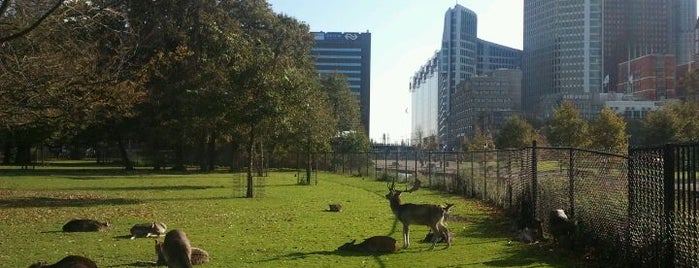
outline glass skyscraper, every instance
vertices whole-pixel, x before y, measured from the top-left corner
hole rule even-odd
[[[673,54],[679,65],[691,61],[692,29],[696,21],[696,0],[524,0],[524,14],[523,103],[527,114],[544,119],[548,117],[561,100],[572,100],[585,118],[597,115],[598,109],[592,103],[597,93],[619,91],[615,86],[628,77],[618,77],[618,64],[651,54]]]
[[[451,107],[450,98],[459,83],[475,75],[477,67],[477,15],[469,9],[457,4],[453,8],[449,8],[446,12],[444,18],[444,26],[439,61],[439,80],[438,133],[440,142],[443,143],[449,139],[449,116]]]
[[[370,103],[370,79],[371,35],[369,32],[362,33],[352,32],[312,32],[316,42],[311,53],[315,60],[315,64],[316,72],[322,75],[337,73],[344,75],[347,79],[349,83],[349,87],[353,94],[358,98],[360,106],[361,122],[367,135],[369,135]]]

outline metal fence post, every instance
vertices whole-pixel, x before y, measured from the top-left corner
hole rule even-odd
[[[575,200],[574,196],[575,186],[574,180],[575,174],[574,169],[575,171],[574,156],[575,152],[573,148],[569,148],[569,169],[568,173],[569,181],[569,191],[568,195],[569,201],[569,209],[570,217],[574,217],[575,213]]]
[[[537,167],[538,163],[537,156],[537,145],[536,140],[532,140],[532,156],[531,169],[532,183],[531,196],[532,198],[530,206],[531,206],[531,214],[526,216],[529,217],[529,223],[533,222],[536,217],[538,193],[538,188]]]
[[[675,258],[675,241],[673,224],[674,226],[675,202],[675,184],[674,180],[675,176],[675,159],[674,151],[675,147],[669,144],[664,145],[663,159],[664,193],[663,203],[664,205],[664,233],[663,231],[666,252],[663,254],[664,258],[662,262],[665,267],[673,267]]]

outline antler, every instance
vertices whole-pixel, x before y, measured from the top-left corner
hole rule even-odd
[[[417,190],[421,187],[421,181],[419,179],[415,178],[413,185],[410,189],[409,189],[405,191],[410,193]]]
[[[393,192],[395,189],[395,178],[393,178],[391,183],[389,187],[389,185],[387,182],[387,187],[389,191],[389,192]]]

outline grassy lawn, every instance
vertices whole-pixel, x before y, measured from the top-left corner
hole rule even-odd
[[[32,170],[19,172],[6,169],[0,172],[0,267],[25,267],[39,259],[52,263],[69,254],[85,255],[96,261],[100,267],[131,267],[138,261],[151,261],[156,259],[153,239],[145,238],[131,240],[127,238],[131,226],[137,223],[157,221],[166,223],[169,229],[180,229],[186,232],[193,245],[210,252],[211,261],[201,267],[537,267],[575,267],[573,260],[517,242],[508,243],[513,235],[509,230],[511,225],[495,211],[473,200],[439,194],[426,189],[403,195],[404,202],[421,203],[455,203],[448,226],[456,235],[451,248],[445,249],[440,245],[433,251],[429,250],[429,244],[419,243],[429,229],[424,226],[411,227],[411,247],[393,254],[381,255],[352,254],[334,251],[337,247],[352,239],[362,240],[373,235],[390,235],[402,242],[401,227],[396,224],[386,199],[386,184],[369,179],[343,177],[335,174],[319,173],[317,185],[307,186],[296,185],[295,173],[271,173],[266,179],[262,197],[251,199],[237,197],[240,175],[224,173],[176,175],[146,173],[122,174],[118,172],[90,171],[72,169],[56,171]],[[93,233],[61,233],[62,224],[74,218],[90,218],[110,222],[113,227],[109,231]],[[330,203],[343,203],[343,211],[338,213],[325,211]]]

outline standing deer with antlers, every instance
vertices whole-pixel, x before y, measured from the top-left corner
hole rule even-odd
[[[438,239],[441,237],[448,237],[449,231],[444,224],[444,217],[447,212],[443,206],[431,204],[413,204],[411,203],[401,204],[400,196],[403,191],[395,190],[395,181],[388,187],[389,192],[385,197],[389,200],[392,212],[403,225],[403,235],[404,243],[403,248],[407,248],[410,246],[409,239],[409,225],[425,225],[429,227],[433,233],[441,235],[434,235],[430,249],[434,249]],[[416,179],[413,187],[405,192],[412,192],[420,188],[420,181]],[[448,239],[446,249],[451,245]]]

